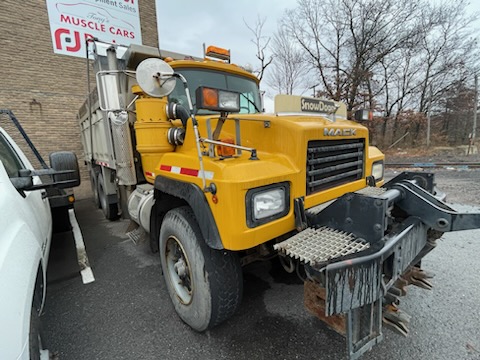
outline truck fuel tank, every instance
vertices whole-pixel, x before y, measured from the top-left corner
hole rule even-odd
[[[137,186],[130,196],[128,200],[128,211],[131,219],[141,226],[148,234],[150,231],[150,217],[151,211],[154,201],[154,189],[153,185],[147,184],[143,184]]]

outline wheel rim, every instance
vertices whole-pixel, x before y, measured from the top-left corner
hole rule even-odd
[[[167,271],[167,275],[170,282],[173,287],[178,298],[185,306],[191,303],[193,295],[193,280],[191,274],[191,268],[182,245],[175,236],[170,236],[167,241],[165,247],[165,256]]]

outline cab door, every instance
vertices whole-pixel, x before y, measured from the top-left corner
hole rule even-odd
[[[19,214],[26,224],[36,236],[35,237],[38,242],[42,252],[42,257],[46,268],[46,262],[50,245],[52,228],[51,214],[48,199],[46,196],[46,190],[36,190],[32,191],[17,191],[15,195],[16,200],[10,205],[20,212]],[[23,153],[8,135],[4,131],[0,131],[0,159],[9,178],[17,177],[19,170],[26,169],[34,170],[31,164]],[[38,177],[34,177],[33,181],[36,185],[42,182]]]

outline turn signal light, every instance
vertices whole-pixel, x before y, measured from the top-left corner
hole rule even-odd
[[[223,157],[231,157],[235,155],[235,148],[223,145],[217,145],[216,147],[218,156]],[[220,141],[229,144],[233,144],[235,143],[233,139],[229,138],[225,139],[223,139]]]

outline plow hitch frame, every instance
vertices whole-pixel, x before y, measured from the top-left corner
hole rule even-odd
[[[405,285],[412,284],[428,289],[432,286],[426,278],[418,278],[425,274],[420,266],[422,258],[435,248],[437,239],[445,232],[480,228],[480,213],[460,213],[444,203],[445,195],[436,189],[433,174],[427,173],[405,172],[392,179],[381,188],[366,188],[354,193],[347,193],[319,211],[304,210],[308,228],[274,246],[282,256],[289,256],[303,264],[310,280],[309,290],[314,283],[324,294],[320,308],[325,312],[317,317],[328,323],[328,317],[345,317],[345,331],[339,331],[346,336],[348,359],[356,359],[382,340],[382,323],[391,325],[404,335],[408,334],[408,315],[396,309],[398,298],[406,293]],[[318,307],[313,312],[318,314]]]

